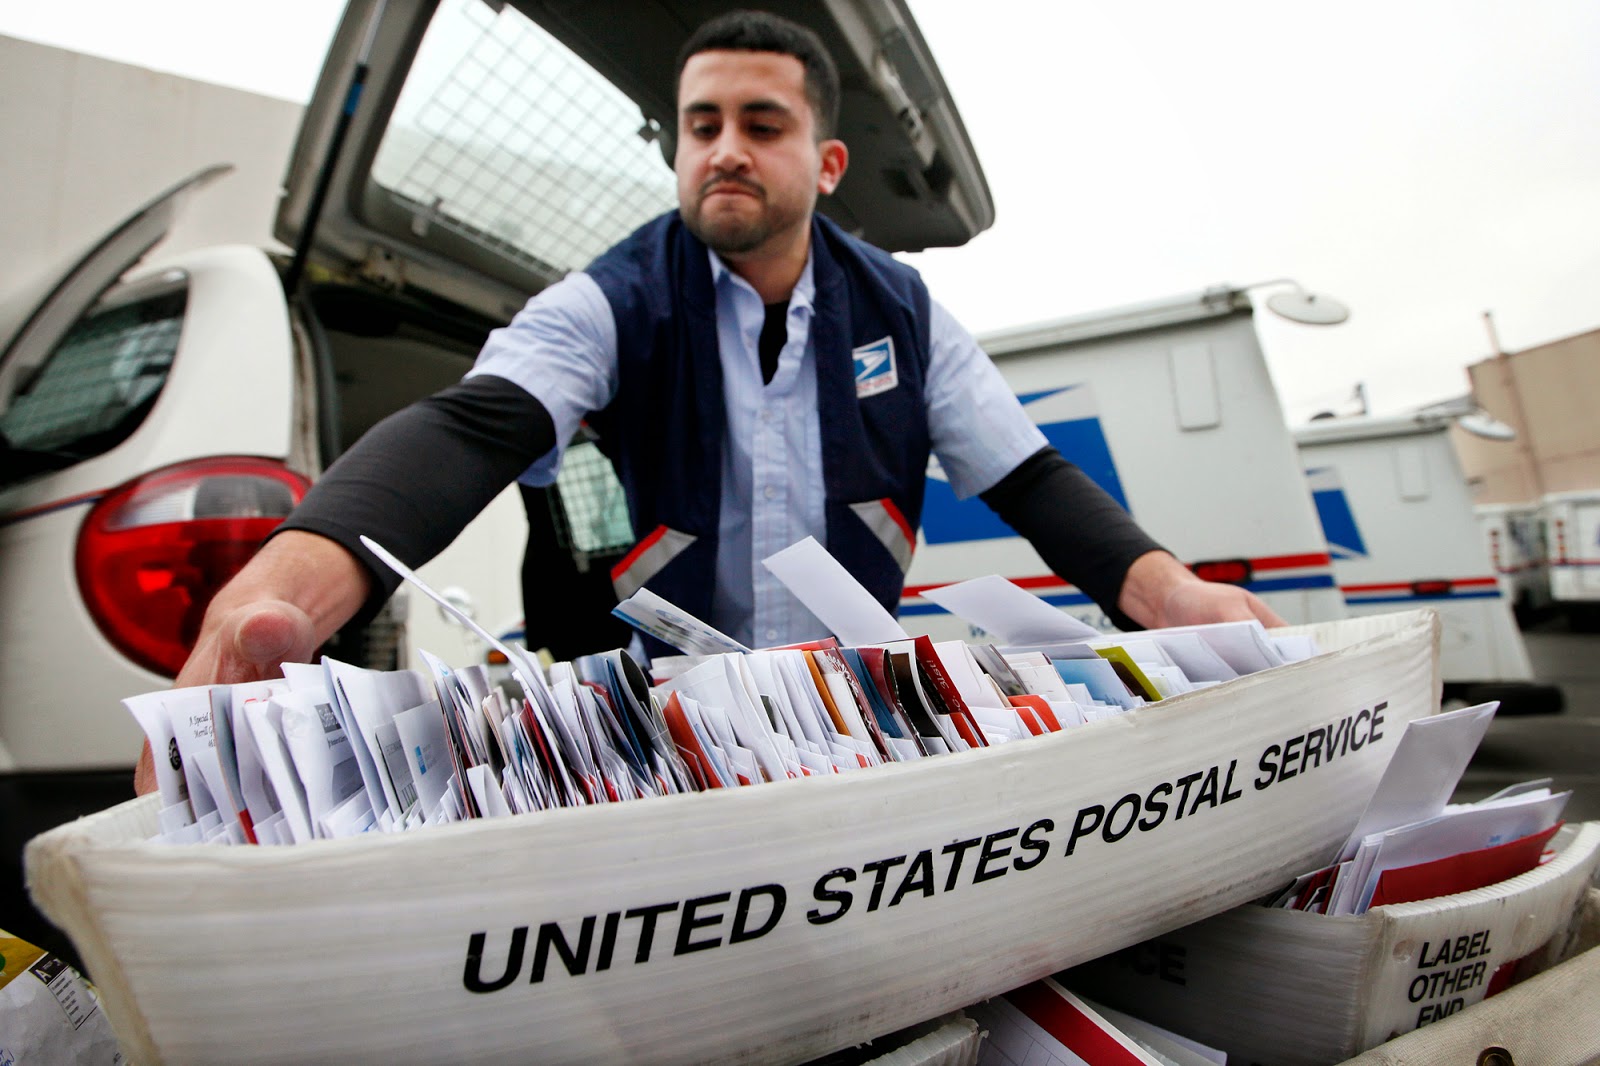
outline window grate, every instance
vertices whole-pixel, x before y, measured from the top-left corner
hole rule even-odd
[[[127,422],[161,391],[170,369],[181,337],[184,296],[181,292],[146,301],[94,312],[71,329],[35,377],[14,398],[0,419],[0,429],[10,447],[25,450],[99,453],[114,445],[138,424]]]
[[[509,4],[497,12],[480,0],[448,0],[431,22],[373,167],[373,179],[417,211],[419,228],[439,224],[537,269],[580,270],[620,238],[676,204],[675,179],[654,144],[640,136],[644,120],[638,107],[623,93]]]
[[[565,452],[556,483],[557,493],[551,496],[558,541],[577,556],[600,556],[618,554],[633,544],[633,533],[624,491],[610,462],[592,442],[572,444]]]

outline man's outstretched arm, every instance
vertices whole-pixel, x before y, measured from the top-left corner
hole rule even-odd
[[[360,534],[372,535],[409,565],[419,566],[443,549],[509,482],[555,445],[555,428],[543,405],[520,387],[499,377],[479,374],[407,408],[379,423],[326,472],[279,530],[209,604],[196,645],[174,683],[179,687],[280,677],[279,663],[309,660],[319,646],[355,615],[376,612],[400,579],[359,544]],[[156,786],[147,743],[135,772],[135,790],[142,795]]]
[[[318,647],[362,606],[373,583],[366,568],[340,544],[319,535],[300,531],[287,531],[269,541],[208,605],[197,642],[174,682],[177,687],[250,681],[280,676],[282,662],[308,661]],[[156,788],[151,749],[146,741],[135,771],[135,792],[142,795]]]
[[[1240,587],[1203,581],[1146,534],[1116,502],[1077,467],[1062,457],[1053,447],[1045,447],[1027,459],[979,497],[1033,545],[1051,570],[1092,597],[1122,629],[1258,619],[1268,625],[1282,625],[1286,622],[1255,595]]]
[[[1202,580],[1165,550],[1157,550],[1140,557],[1127,571],[1118,600],[1119,610],[1149,628],[1257,619],[1267,626],[1282,626],[1288,623],[1255,594],[1238,586]]]

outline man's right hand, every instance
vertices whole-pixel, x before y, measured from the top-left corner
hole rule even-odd
[[[1131,618],[1148,628],[1258,620],[1268,627],[1284,626],[1288,623],[1255,594],[1237,586],[1203,581],[1167,551],[1159,550],[1141,555],[1127,571],[1119,599],[1119,608]]]
[[[319,646],[353,615],[366,599],[372,581],[364,566],[336,542],[312,533],[287,531],[273,538],[218,594],[208,607],[196,645],[175,680],[175,687],[238,683],[282,676],[281,663],[309,661]],[[150,748],[146,742],[135,773],[135,793],[142,795],[157,788]]]
[[[281,676],[281,662],[308,662],[321,642],[310,618],[302,608],[281,600],[266,600],[236,608],[229,612],[198,641],[175,681],[174,687],[245,682]]]

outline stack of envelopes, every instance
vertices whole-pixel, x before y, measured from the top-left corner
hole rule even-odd
[[[157,767],[162,802],[159,840],[170,843],[289,844],[498,816],[842,773],[1020,741],[1079,727],[1286,662],[1311,648],[1302,640],[1277,640],[1254,622],[1018,648],[912,639],[849,649],[830,639],[792,648],[718,654],[677,662],[682,671],[653,687],[624,650],[542,668],[528,660],[516,673],[518,696],[491,684],[484,666],[454,669],[423,652],[430,673],[369,670],[331,659],[316,665],[285,663],[283,680],[160,691],[126,699],[156,750],[177,752]],[[1178,813],[1233,795],[1235,783],[1212,776],[1170,797]]]

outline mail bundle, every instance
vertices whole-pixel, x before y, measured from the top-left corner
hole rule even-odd
[[[435,666],[430,677],[397,680],[319,664],[278,691],[208,690],[193,713],[257,741],[263,769],[250,788],[221,765],[191,774],[173,715],[175,753],[193,824],[170,795],[146,797],[50,832],[29,845],[29,882],[43,909],[76,940],[128,1052],[140,1061],[275,1061],[291,1028],[299,1058],[502,1061],[538,1047],[541,1061],[803,1061],[965,1006],[1259,897],[1325,860],[1351,833],[1408,723],[1437,710],[1436,619],[1421,611],[1249,636],[1225,654],[1288,652],[1295,660],[1215,683],[1192,672],[1193,656],[1228,661],[1205,632],[1119,638],[1125,662],[1094,649],[1004,652],[839,632],[836,646],[696,657],[655,687],[613,655],[550,670],[542,682],[518,662],[522,700],[497,721],[473,672]],[[280,734],[306,798],[304,818],[291,814],[267,764]],[[1347,721],[1362,742],[1285,760],[1285,742]],[[337,753],[338,736],[374,775],[330,753],[314,799],[294,747]],[[300,841],[290,846],[198,846],[152,841],[164,835],[247,841],[242,809],[257,840]],[[281,809],[251,811],[251,789],[272,782]],[[435,748],[430,753],[408,713],[426,705]],[[202,785],[217,803],[215,824],[193,804]]]
[[[17,1063],[118,1063],[118,1044],[93,988],[68,962],[0,928],[0,1061],[12,1066]]]

